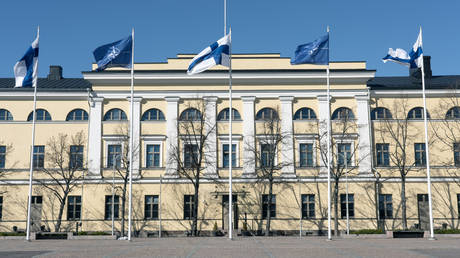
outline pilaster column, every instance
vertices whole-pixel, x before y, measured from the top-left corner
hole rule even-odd
[[[281,162],[286,165],[282,167],[282,177],[295,177],[294,155],[293,124],[293,115],[292,104],[295,97],[289,96],[283,96],[279,98],[281,103],[281,133],[282,137],[281,148]]]
[[[100,97],[95,97],[90,100],[89,121],[88,144],[88,158],[87,156],[88,164],[88,176],[93,177],[101,177],[102,146],[102,109],[104,98]]]
[[[255,160],[255,155],[254,151],[256,150],[255,145],[255,118],[254,105],[256,97],[252,96],[243,96],[241,97],[243,104],[243,157],[243,177],[256,177],[255,170],[256,163]]]
[[[327,95],[321,95],[317,97],[318,101],[318,107],[319,113],[318,117],[319,121],[319,126],[318,131],[320,139],[320,149],[319,147],[320,152],[318,154],[319,156],[320,174],[327,175],[327,160],[324,159],[323,156],[326,155],[328,138],[327,133],[328,122],[330,117],[330,105],[328,105]],[[332,130],[331,133],[332,135]]]
[[[357,104],[357,125],[359,137],[358,140],[358,171],[360,175],[368,175],[372,173],[371,169],[372,159],[371,149],[370,142],[371,142],[370,127],[369,100],[368,95],[364,95],[360,96],[355,96]]]
[[[167,131],[166,144],[166,151],[165,156],[166,168],[165,177],[170,178],[175,178],[179,177],[177,172],[178,164],[177,160],[175,160],[175,156],[173,152],[178,151],[178,104],[181,98],[177,97],[165,97],[167,104],[166,120],[167,124],[166,127]]]
[[[205,159],[206,163],[205,174],[206,177],[211,177],[215,178],[218,177],[217,170],[217,123],[216,125],[217,117],[217,102],[218,98],[213,96],[203,98],[205,102],[205,132],[208,133],[205,149],[204,148],[205,154]]]
[[[133,151],[134,149],[133,156],[133,175],[137,176],[139,175],[140,163],[141,148],[140,141],[140,127],[141,109],[141,105],[142,97],[134,97],[133,100],[133,129]],[[128,97],[128,101],[130,102],[132,98]]]

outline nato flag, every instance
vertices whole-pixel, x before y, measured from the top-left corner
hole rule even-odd
[[[329,64],[329,34],[321,37],[314,41],[298,46],[295,52],[295,56],[291,60],[291,65],[304,64]]]
[[[130,68],[132,63],[132,36],[130,36],[125,38],[118,41],[101,46],[95,49],[93,52],[96,62],[98,66],[97,71],[100,71],[110,67],[125,67]]]

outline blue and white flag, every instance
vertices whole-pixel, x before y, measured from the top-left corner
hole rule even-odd
[[[93,52],[96,62],[98,66],[96,70],[101,71],[107,68],[112,67],[123,67],[130,68],[132,64],[132,35],[118,41],[107,44],[96,48]]]
[[[31,45],[27,50],[23,57],[16,63],[14,67],[15,83],[15,87],[34,87],[37,85],[38,69],[39,40],[39,36],[37,34],[37,38],[33,41]]]
[[[220,65],[228,67],[230,66],[230,54],[231,36],[231,32],[225,36],[212,44],[199,53],[198,55],[194,57],[190,63],[187,72],[188,76],[189,75],[200,73],[212,67],[220,64]]]
[[[391,47],[389,50],[388,54],[381,60],[385,63],[388,61],[396,62],[397,63],[408,66],[411,68],[420,68],[422,65],[423,60],[422,55],[423,54],[422,47],[422,36],[421,29],[417,39],[417,40],[414,44],[409,54],[404,50],[399,48],[395,49],[394,51]]]
[[[291,60],[291,65],[306,64],[329,64],[329,34],[326,35],[321,37],[312,42],[301,45],[298,46],[295,52],[295,56]]]

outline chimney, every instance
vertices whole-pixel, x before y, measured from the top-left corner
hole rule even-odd
[[[62,67],[60,66],[55,65],[51,65],[49,70],[48,79],[49,80],[59,80],[63,78],[62,73]]]
[[[425,79],[430,78],[432,77],[431,62],[431,56],[423,56],[424,67]],[[421,79],[422,75],[421,74],[421,69],[419,68],[410,68],[409,71],[409,76],[416,79]]]

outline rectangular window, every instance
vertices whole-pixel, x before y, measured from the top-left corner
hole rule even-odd
[[[147,154],[146,161],[146,167],[151,168],[156,167],[160,167],[160,144],[150,144],[146,146],[146,156]]]
[[[184,167],[189,168],[195,167],[199,161],[198,158],[198,145],[194,144],[184,144]]]
[[[346,218],[347,211],[346,206],[347,208],[346,201],[346,194],[340,194],[341,213],[341,219]],[[354,216],[354,194],[348,194],[348,213],[350,218],[353,218]]]
[[[107,162],[107,166],[108,168],[112,168],[115,166],[119,168],[120,166],[121,168],[122,149],[122,145],[120,144],[115,144],[113,145],[108,145]]]
[[[380,194],[379,197],[379,215],[380,219],[393,218],[393,216],[392,195],[390,194]]]
[[[418,166],[422,166],[426,165],[426,160],[425,147],[425,143],[416,143],[414,144],[415,158],[415,165]]]
[[[269,208],[269,201],[268,203],[269,197],[269,195],[267,194],[263,194],[262,197],[262,219],[266,219],[268,210],[270,211],[270,217],[272,218],[276,217],[276,195],[272,194],[272,199]]]
[[[0,146],[0,168],[5,168],[6,158],[6,146]]]
[[[83,168],[83,151],[84,147],[80,145],[71,145],[70,148],[69,167],[72,168],[76,169],[79,168]]]
[[[300,159],[299,166],[302,167],[310,167],[314,166],[313,157],[313,144],[309,143],[307,144],[300,144],[299,148],[300,154]]]
[[[158,195],[146,195],[145,197],[145,201],[144,218],[147,220],[153,220],[158,219],[158,215],[159,199]]]
[[[223,158],[223,162],[222,166],[225,168],[229,167],[229,144],[223,144],[222,147],[223,148],[222,151],[223,151],[222,156]],[[237,148],[236,144],[232,144],[232,167],[236,167],[236,146]]]
[[[184,220],[191,219],[195,217],[194,214],[194,195],[184,195]]]
[[[43,168],[44,166],[45,150],[45,146],[34,146],[33,151],[33,167],[36,168]]]
[[[379,166],[389,166],[389,144],[376,144],[376,165]]]
[[[453,150],[454,148],[454,165],[458,167],[459,165],[460,167],[460,143],[454,143]],[[0,162],[1,164],[1,160]]]
[[[339,143],[337,146],[338,151],[338,155],[337,157],[338,161],[338,165],[345,166],[345,165],[350,166],[353,164],[351,162],[352,160],[351,143]],[[345,163],[345,158],[347,162]]]
[[[301,195],[302,203],[302,217],[303,219],[307,219],[314,218],[315,216],[315,195],[313,194],[303,194]]]
[[[0,220],[2,220],[2,216],[3,204],[3,196],[0,196]]]
[[[112,209],[113,211],[114,219],[119,219],[120,202],[120,198],[118,195],[114,195],[112,199],[112,195],[106,195],[105,198],[105,212],[104,219],[107,220],[111,220],[112,218]]]
[[[275,165],[276,153],[276,147],[272,144],[261,144],[261,167],[270,167],[273,165]]]
[[[79,220],[81,217],[81,196],[68,196],[67,215],[67,220]]]

